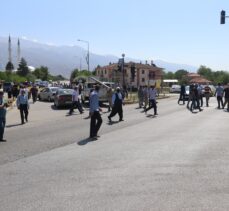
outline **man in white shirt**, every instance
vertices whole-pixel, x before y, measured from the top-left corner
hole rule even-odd
[[[79,111],[81,115],[83,112],[82,107],[79,100],[79,93],[77,85],[74,89],[73,93],[72,94],[72,105],[69,111],[70,116],[74,111],[75,106]]]
[[[152,108],[154,108],[154,115],[158,115],[157,111],[157,107],[156,102],[157,104],[156,100],[157,92],[155,88],[155,86],[151,86],[150,90],[149,91],[149,98],[150,104],[148,108],[146,110],[145,108],[145,113]]]

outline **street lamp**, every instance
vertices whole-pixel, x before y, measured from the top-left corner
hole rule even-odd
[[[77,41],[78,41],[82,42],[87,43],[88,47],[88,51],[87,55],[86,60],[88,67],[88,71],[90,71],[89,60],[89,41],[85,41],[85,40],[78,39]]]

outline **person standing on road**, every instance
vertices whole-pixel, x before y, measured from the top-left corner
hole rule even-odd
[[[203,88],[201,84],[199,84],[197,85],[198,97],[200,107],[203,107],[203,90],[202,92]]]
[[[144,102],[144,109],[146,109],[148,105],[149,101],[149,93],[148,86],[145,85],[143,90]]]
[[[113,92],[112,94],[112,89],[110,86],[107,91],[108,107],[108,112],[110,112],[112,108],[112,98]]]
[[[206,100],[206,106],[209,107],[209,100],[211,91],[211,87],[210,89],[209,84],[207,84],[204,88],[204,93]]]
[[[33,86],[30,90],[32,96],[33,102],[34,104],[37,100],[37,97],[38,91],[37,87],[34,85]]]
[[[229,83],[228,83],[224,90],[224,94],[225,102],[224,100],[223,110],[226,105],[227,103],[227,110],[229,113]]]
[[[138,96],[139,104],[139,108],[142,108],[143,104],[144,95],[142,86],[141,85],[138,89]]]
[[[218,109],[220,109],[220,103],[223,109],[224,108],[223,103],[223,97],[224,89],[219,82],[218,85],[216,88],[216,93],[215,94],[217,98],[218,105]]]
[[[178,102],[179,105],[181,100],[182,102],[183,100],[183,105],[185,105],[185,86],[183,83],[181,86],[180,96]]]
[[[148,111],[152,108],[154,108],[154,115],[158,115],[157,111],[157,107],[156,103],[157,104],[156,100],[157,92],[155,88],[155,86],[151,86],[150,90],[149,91],[149,98],[150,104],[148,108],[146,110],[145,108],[145,113],[147,113],[147,111]]]
[[[90,138],[95,138],[95,140],[98,136],[98,132],[102,124],[102,119],[100,114],[101,108],[99,106],[99,98],[98,93],[100,88],[99,85],[96,85],[94,90],[90,95],[90,115],[91,119],[90,126]]]
[[[28,95],[26,95],[25,90],[21,90],[21,92],[17,99],[17,107],[20,111],[21,119],[21,124],[22,124],[26,123],[24,121],[25,119],[27,123],[28,121],[28,112],[29,108]]]
[[[199,109],[199,111],[203,111],[202,110],[200,107],[200,102],[199,97],[198,86],[196,83],[193,89],[193,93],[192,102],[190,110],[192,113],[194,109]]]
[[[69,111],[70,116],[73,112],[75,107],[79,110],[80,114],[84,113],[83,112],[81,104],[79,98],[79,93],[77,85],[74,89],[73,93],[72,94],[72,105]]]
[[[19,93],[18,85],[15,84],[12,89],[13,100],[15,100],[17,97]]]
[[[109,116],[108,117],[108,118],[110,122],[112,117],[114,117],[118,112],[119,117],[119,121],[123,121],[123,109],[122,107],[123,103],[123,99],[120,89],[120,87],[117,87],[115,92],[112,97],[112,110]]]
[[[194,90],[194,85],[192,84],[190,84],[189,89],[189,96],[187,104],[187,109],[189,109],[190,111],[189,103],[192,102],[194,95],[193,88]]]
[[[3,139],[5,126],[6,122],[6,102],[4,100],[4,94],[3,90],[0,90],[0,142],[7,142],[5,141],[7,140]]]

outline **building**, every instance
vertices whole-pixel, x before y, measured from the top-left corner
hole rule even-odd
[[[213,83],[202,76],[196,73],[188,73],[187,76],[186,76],[190,84],[196,83],[197,84],[206,84]]]
[[[124,72],[122,72],[119,68],[118,63],[109,64],[109,65],[101,67],[99,65],[96,69],[96,75],[99,80],[104,81],[114,82],[120,85],[121,86],[125,86],[128,88],[136,88],[140,86],[151,85],[156,85],[158,89],[159,88],[161,84],[163,73],[163,68],[160,68],[151,62],[151,65],[146,63],[146,64],[137,63],[131,62],[129,62],[124,64]]]

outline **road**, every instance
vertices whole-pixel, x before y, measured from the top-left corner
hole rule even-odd
[[[89,119],[85,119],[88,113],[68,116],[66,110],[54,110],[50,103],[38,102],[30,107],[29,123],[20,126],[19,112],[15,109],[8,112],[7,119],[7,127],[5,132],[8,142],[0,144],[0,177],[1,181],[0,188],[0,210],[125,210],[229,210],[229,184],[228,179],[229,173],[228,112],[216,109],[216,100],[212,97],[209,108],[204,107],[204,112],[191,113],[182,105],[177,105],[176,98],[172,97],[168,99],[159,100],[158,109],[159,116],[155,118],[151,114],[146,115],[134,105],[127,105],[124,109],[124,122],[116,122],[109,124],[107,120],[107,113],[102,114],[103,123],[100,133],[101,137],[97,141],[89,142],[87,138],[89,133]]]

